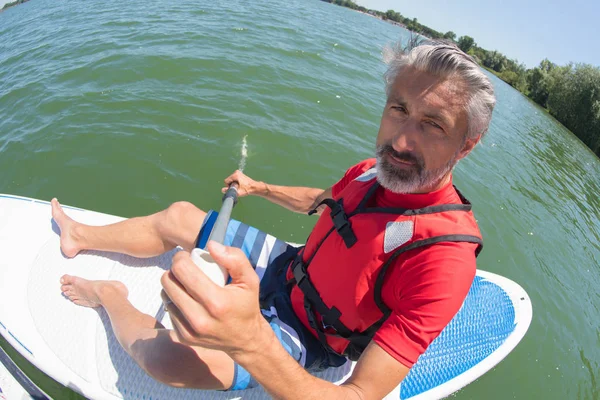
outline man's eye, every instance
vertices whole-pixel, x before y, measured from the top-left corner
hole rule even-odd
[[[430,121],[426,122],[435,128],[438,129],[442,129],[438,124],[432,121]]]
[[[404,113],[406,113],[406,109],[402,106],[393,106],[392,108],[397,111]]]

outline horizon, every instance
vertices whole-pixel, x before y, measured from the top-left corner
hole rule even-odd
[[[464,0],[457,4],[452,4],[447,0],[433,0],[425,4],[403,0],[354,0],[357,4],[367,8],[384,12],[391,9],[409,18],[417,18],[418,22],[442,33],[453,31],[458,37],[466,35],[473,37],[478,46],[490,51],[497,50],[510,59],[516,59],[530,68],[537,66],[545,58],[558,65],[565,65],[569,63],[585,63],[600,67],[600,45],[594,40],[597,35],[595,16],[600,15],[600,2],[574,0],[568,8],[556,0],[530,0],[526,3],[515,0],[507,0],[502,4],[490,3],[483,6],[474,0]],[[460,20],[468,17],[469,27],[464,28],[460,27]],[[557,27],[561,27],[561,31],[567,34],[552,35]],[[6,4],[15,0],[0,0],[0,9]],[[510,25],[504,22],[513,19]],[[503,32],[499,36],[496,32]]]
[[[473,37],[478,46],[490,51],[497,50],[511,59],[516,59],[530,68],[536,67],[545,58],[558,65],[565,65],[571,62],[590,64],[600,68],[600,46],[593,39],[597,34],[596,19],[600,12],[600,2],[593,3],[582,0],[574,0],[568,8],[556,0],[531,0],[527,2],[520,2],[516,0],[507,0],[503,3],[488,3],[484,5],[474,0],[464,0],[457,4],[442,0],[433,0],[425,4],[400,0],[354,0],[357,4],[367,8],[385,12],[390,8],[408,18],[417,18],[418,22],[442,33],[453,31],[458,37],[466,35]],[[465,28],[460,27],[459,21],[467,16],[470,26]],[[555,27],[561,27],[562,35],[553,35]],[[506,29],[508,20],[511,20],[510,29]],[[493,33],[501,31],[501,35]],[[584,38],[576,40],[572,38]]]

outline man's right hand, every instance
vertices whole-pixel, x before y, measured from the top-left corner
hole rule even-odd
[[[246,175],[237,169],[236,171],[224,180],[226,186],[222,189],[222,193],[225,193],[230,185],[234,182],[237,182],[239,186],[238,189],[238,196],[242,197],[250,195],[263,194],[267,191],[267,187],[265,183],[256,181]]]
[[[332,192],[331,188],[326,190],[306,187],[278,186],[280,185],[267,184],[261,181],[256,181],[247,176],[237,169],[236,171],[224,180],[226,187],[222,187],[222,193],[226,192],[230,184],[236,181],[239,185],[238,190],[239,197],[253,195],[262,197],[289,210],[300,213],[306,214],[319,204],[323,199],[332,196]],[[326,206],[322,205],[318,211],[318,215]]]

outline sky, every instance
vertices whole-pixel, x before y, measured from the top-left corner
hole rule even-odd
[[[569,62],[584,63],[600,66],[600,0],[502,0],[433,0],[425,1],[411,0],[353,0],[358,4],[371,9],[385,11],[392,9],[409,18],[416,18],[421,23],[441,32],[454,31],[458,36],[467,35],[474,38],[478,46],[488,50],[497,50],[510,58],[517,59],[529,68],[537,66],[542,59],[547,58],[556,64],[563,65]]]

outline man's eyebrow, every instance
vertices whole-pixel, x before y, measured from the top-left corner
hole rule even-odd
[[[446,114],[438,112],[432,110],[425,113],[424,116],[433,120],[438,121],[445,125],[450,125],[450,120]],[[406,102],[402,96],[396,95],[392,95],[387,102],[401,105],[406,107]]]
[[[442,113],[430,112],[428,112],[424,114],[425,117],[430,118],[434,120],[439,121],[449,126],[450,122],[450,121],[446,115]]]
[[[406,103],[402,97],[397,95],[395,96],[390,97],[389,101],[390,103],[394,103],[402,105],[406,105]]]

